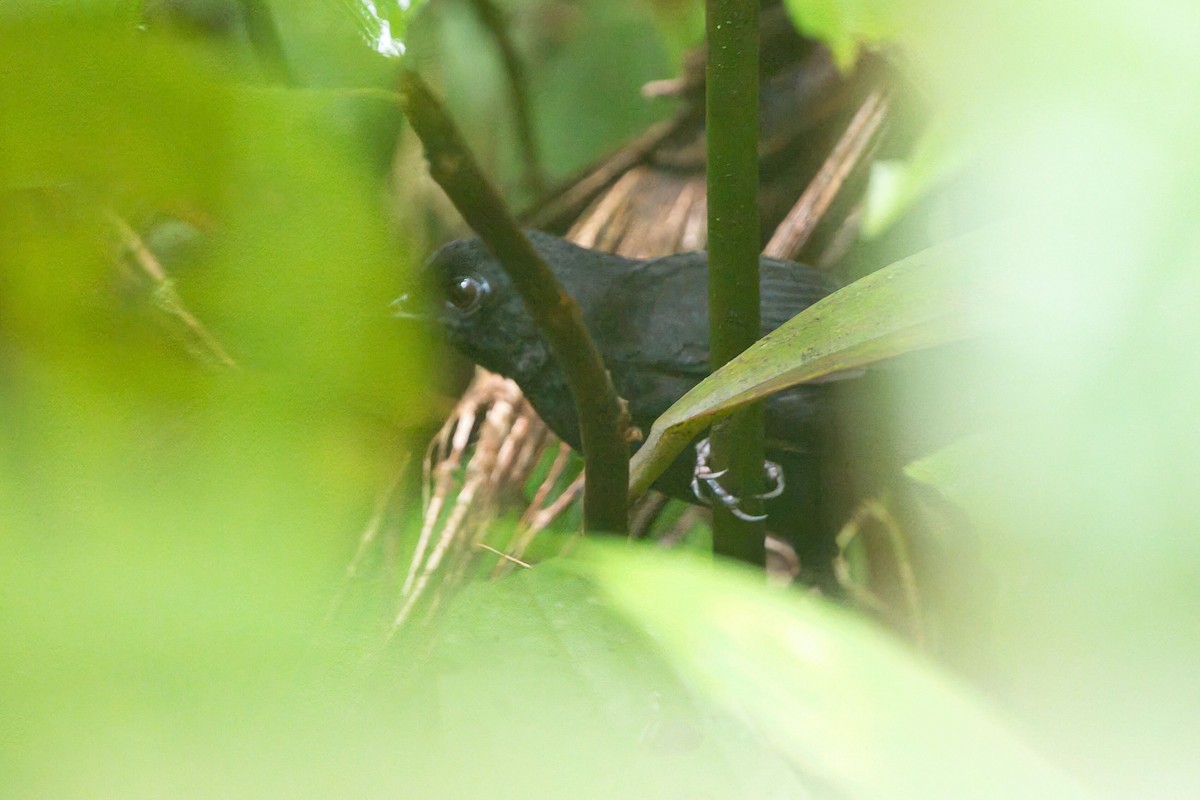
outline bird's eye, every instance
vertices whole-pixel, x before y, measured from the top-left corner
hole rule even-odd
[[[488,282],[480,276],[458,276],[451,280],[448,286],[446,294],[447,301],[457,309],[466,314],[471,314],[478,310],[490,289]]]

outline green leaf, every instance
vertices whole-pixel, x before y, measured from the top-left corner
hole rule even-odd
[[[673,60],[681,69],[685,53],[703,42],[705,34],[705,5],[697,0],[676,0],[672,2],[656,2],[651,4],[656,26],[664,43],[668,46]]]
[[[974,235],[933,247],[868,276],[832,294],[764,338],[709,377],[673,405],[655,423],[631,465],[631,494],[642,493],[699,432],[739,407],[795,385],[861,367],[896,355],[978,335],[985,319],[982,299],[976,289],[972,256],[984,251],[993,237]]]
[[[424,0],[381,0],[377,3],[372,0],[340,0],[339,4],[353,21],[367,44],[374,50],[385,57],[402,57],[407,51],[406,37],[408,25],[413,15],[425,5]]]
[[[286,784],[299,762],[337,775],[337,795],[354,794],[359,767],[342,766],[326,741],[314,747],[324,760],[295,753],[345,712],[344,694],[307,704],[300,696],[325,662],[310,662],[311,641],[384,476],[392,474],[404,419],[423,409],[420,352],[387,311],[409,260],[388,234],[388,214],[356,136],[342,125],[343,96],[246,88],[180,43],[98,20],[68,25],[58,18],[0,23],[0,75],[21,77],[0,82],[0,457],[0,631],[13,648],[0,665],[4,704],[0,740],[22,743],[0,754],[5,793],[28,797],[164,797],[178,792],[213,797],[298,796]],[[141,234],[177,296],[241,367],[216,367],[191,357],[170,318],[156,311],[154,286],[119,233]],[[176,268],[160,244],[163,224],[188,231],[194,256]]]
[[[710,705],[679,678],[650,637],[608,601],[585,566],[552,561],[499,582],[473,585],[456,598],[436,621],[436,642],[410,696],[428,699],[401,722],[412,733],[397,739],[413,743],[402,756],[413,796],[433,797],[610,798],[806,796],[806,781],[792,772],[784,755],[765,747],[742,722]],[[460,768],[454,753],[470,753],[470,768]]]
[[[795,25],[804,34],[821,40],[829,47],[840,67],[846,69],[853,65],[862,46],[876,44],[891,38],[897,29],[893,16],[875,0],[785,0],[785,6]]]
[[[870,625],[822,599],[768,589],[757,574],[699,559],[618,545],[587,547],[580,559],[550,562],[500,583],[476,586],[456,598],[438,624],[439,639],[426,666],[419,730],[429,732],[407,756],[420,765],[417,774],[445,797],[494,797],[499,779],[507,797],[810,797],[814,798],[1081,797],[1081,792],[999,724],[981,704]],[[453,753],[470,753],[471,769],[458,768]]]

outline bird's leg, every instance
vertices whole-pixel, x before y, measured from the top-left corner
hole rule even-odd
[[[696,444],[696,463],[691,484],[693,494],[703,504],[710,505],[710,496],[716,498],[734,516],[745,521],[761,521],[766,519],[766,515],[751,515],[741,510],[739,498],[728,491],[719,483],[719,478],[725,475],[728,470],[712,470],[708,463],[711,453],[711,445],[707,437]],[[764,461],[764,473],[771,487],[754,498],[764,500],[774,498],[782,494],[785,486],[783,471],[777,463],[770,461]]]

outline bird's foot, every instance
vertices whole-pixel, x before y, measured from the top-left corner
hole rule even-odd
[[[736,518],[749,522],[763,521],[767,518],[767,514],[757,515],[749,514],[740,508],[741,500],[722,486],[719,481],[729,470],[713,470],[709,465],[711,450],[709,439],[705,438],[696,444],[696,464],[691,484],[693,494],[703,504],[710,505],[713,497]],[[752,496],[756,499],[765,500],[777,497],[783,493],[785,485],[783,471],[777,463],[768,460],[764,462],[764,474],[768,482],[769,487],[765,492]]]

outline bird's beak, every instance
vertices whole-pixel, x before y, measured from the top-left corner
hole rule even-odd
[[[393,316],[400,319],[411,320],[428,323],[433,323],[435,319],[430,309],[420,302],[421,298],[417,297],[410,293],[405,293],[391,302],[390,307],[393,311]]]

